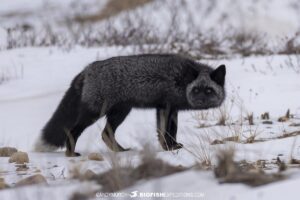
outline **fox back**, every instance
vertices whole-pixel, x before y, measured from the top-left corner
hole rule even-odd
[[[215,71],[210,67],[206,65],[197,63],[189,59],[181,57],[177,55],[140,55],[136,56],[127,56],[111,58],[107,60],[94,62],[84,70],[84,84],[82,96],[82,100],[93,109],[100,109],[96,107],[106,100],[108,108],[119,103],[124,103],[128,104],[132,107],[159,107],[169,105],[178,109],[206,109],[219,106],[225,98],[224,82],[225,80],[225,66],[219,67],[219,70]]]

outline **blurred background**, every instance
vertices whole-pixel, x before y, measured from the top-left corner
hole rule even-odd
[[[270,199],[295,199],[299,192],[300,142],[297,138],[300,134],[300,78],[300,0],[119,0],[0,0],[0,147],[13,147],[28,153],[29,163],[19,166],[9,162],[9,157],[0,157],[0,188],[13,188],[0,191],[0,199],[56,199],[80,199],[76,194],[96,197],[94,175],[109,170],[116,175],[112,183],[119,186],[112,191],[119,191],[130,185],[126,192],[139,191],[203,192],[205,199]],[[178,140],[186,147],[176,152],[163,152],[157,140],[155,110],[144,110],[134,109],[118,129],[116,136],[118,142],[132,151],[112,155],[102,140],[100,135],[105,125],[105,118],[101,119],[87,129],[80,137],[75,149],[83,155],[77,158],[66,158],[63,149],[57,152],[36,153],[32,151],[34,144],[39,137],[42,129],[53,113],[74,77],[93,61],[105,59],[115,56],[143,53],[173,53],[180,54],[209,65],[214,68],[222,64],[226,64],[226,100],[220,108],[200,111],[180,112],[178,120]],[[185,172],[155,179],[132,180],[133,176],[128,172],[128,168],[118,168],[125,165],[127,160],[131,167],[140,171],[138,165],[144,154],[139,151],[145,148],[147,142],[151,144],[156,156],[164,161],[177,167],[187,167]],[[15,185],[29,176],[42,174],[51,187],[36,185],[20,188]],[[213,169],[223,169],[234,172],[228,182],[241,182],[236,184],[220,184],[223,180]],[[151,161],[146,168],[155,173],[169,169]],[[223,162],[219,154],[223,147],[229,149],[229,162]],[[244,183],[264,184],[281,179],[279,183],[258,187],[246,187]],[[90,153],[100,153],[105,158],[102,162],[89,159]],[[83,186],[79,171],[91,175],[86,187]],[[102,192],[105,185],[101,176],[97,176]],[[230,163],[226,166],[215,168],[218,163]],[[246,177],[239,173],[246,170]],[[235,156],[231,151],[231,147],[235,148]]]
[[[138,53],[165,52],[179,53],[198,58],[211,58],[230,57],[237,54],[242,56],[272,54],[293,54],[299,52],[300,8],[300,2],[296,0],[251,0],[247,1],[237,0],[155,0],[65,0],[41,0],[37,1],[21,0],[1,0],[0,7],[0,46],[1,50],[29,46],[57,46],[69,49],[76,45],[87,47],[112,46],[132,46]]]

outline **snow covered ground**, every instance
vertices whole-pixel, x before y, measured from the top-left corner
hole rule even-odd
[[[300,142],[297,135],[287,135],[299,130],[300,116],[300,74],[299,55],[272,55],[268,56],[237,57],[223,60],[199,60],[216,68],[220,64],[225,64],[227,69],[226,82],[227,100],[219,110],[180,112],[179,117],[178,141],[184,144],[185,148],[174,152],[163,152],[157,140],[154,110],[133,110],[117,131],[117,139],[123,146],[133,149],[128,152],[118,153],[118,158],[122,161],[130,160],[133,165],[137,165],[140,160],[139,150],[150,143],[157,157],[175,166],[193,167],[196,163],[210,162],[214,167],[217,163],[216,155],[221,148],[235,147],[235,161],[245,160],[249,162],[266,161],[266,173],[277,171],[279,167],[275,164],[278,157],[287,164],[291,158],[300,159]],[[66,158],[63,150],[51,153],[41,153],[33,152],[33,145],[43,127],[55,109],[74,76],[91,62],[119,55],[126,55],[136,53],[132,46],[124,47],[110,46],[112,47],[85,48],[78,46],[68,50],[51,46],[20,48],[0,51],[0,147],[7,146],[16,147],[18,150],[28,152],[30,162],[26,171],[17,171],[17,165],[8,162],[8,157],[0,157],[0,177],[13,188],[0,190],[0,199],[68,199],[75,192],[85,192],[98,190],[100,186],[92,182],[82,182],[72,179],[72,170],[78,166],[83,173],[89,169],[96,173],[100,173],[111,168],[109,151],[102,140],[100,134],[105,123],[103,118],[84,131],[75,149],[83,155],[77,158]],[[200,197],[193,199],[297,199],[300,180],[299,165],[289,165],[285,172],[287,179],[263,186],[252,187],[239,183],[231,184],[225,183],[221,185],[215,177],[212,170],[202,170],[192,169],[165,177],[148,180],[142,180],[135,185],[119,191],[128,194],[135,192],[179,192],[201,193]],[[195,23],[208,30],[215,24],[219,24],[222,17],[227,16],[226,25],[251,31],[259,31],[269,33],[274,40],[279,36],[293,34],[299,29],[299,15],[295,12],[297,1],[292,0],[286,1],[275,0],[269,1],[246,1],[231,1],[211,1],[217,4],[211,4],[205,1],[186,1],[191,13],[201,13],[201,17],[195,19]],[[31,23],[37,26],[45,21],[58,23],[63,16],[72,16],[76,12],[74,1],[42,1],[30,4],[25,0],[2,0],[0,4],[0,20],[3,29],[19,23]],[[38,173],[44,174],[49,185],[29,186],[14,188],[15,183],[23,178]],[[139,8],[133,12],[152,13],[156,12],[158,17],[165,16],[164,7],[157,4]],[[88,6],[95,4],[96,0],[86,0],[81,3],[87,6],[86,12],[92,13],[103,7],[105,1],[98,1],[97,7]],[[92,152],[100,152],[104,157],[104,161],[89,161],[87,155]],[[0,28],[0,48],[6,45],[6,33]],[[283,122],[278,122],[278,118],[284,116],[289,108],[293,117]],[[217,125],[221,116],[225,116],[226,120],[225,126]],[[260,115],[269,111],[270,120],[262,120]],[[253,113],[254,125],[250,125],[246,118]],[[216,141],[225,141],[224,144],[211,145]],[[204,21],[203,17],[206,12],[210,13]],[[212,5],[215,11],[207,12]],[[162,22],[153,18],[153,23]],[[83,6],[77,6],[81,13]],[[49,19],[51,12],[54,17]],[[18,14],[9,17],[11,13]]]
[[[255,124],[251,126],[243,119],[243,125],[214,126],[206,128],[198,128],[200,122],[203,126],[215,124],[218,119],[218,109],[209,115],[207,119],[196,118],[201,114],[194,112],[182,112],[179,116],[179,125],[178,140],[184,144],[187,150],[183,149],[176,153],[161,151],[156,137],[155,124],[155,115],[153,110],[133,110],[117,132],[117,140],[126,147],[134,148],[132,151],[120,154],[133,159],[138,159],[138,151],[147,143],[151,143],[156,152],[157,156],[175,165],[191,166],[202,159],[193,155],[188,151],[200,151],[201,146],[206,149],[213,163],[216,163],[214,153],[221,145],[209,145],[214,140],[241,134],[241,142],[253,134],[257,134],[256,139],[264,139],[268,141],[249,144],[227,142],[237,149],[237,160],[245,159],[254,162],[260,159],[271,161],[279,155],[283,160],[288,161],[292,152],[294,158],[300,158],[299,146],[300,142],[293,137],[278,139],[271,139],[289,132],[299,130],[299,128],[288,126],[292,123],[300,123],[299,90],[300,86],[299,75],[294,69],[285,64],[287,56],[273,56],[271,57],[253,57],[229,60],[203,61],[215,66],[223,62],[227,67],[227,79],[226,88],[228,92],[227,101],[223,104],[231,118],[228,123],[242,120],[240,115],[244,117],[253,112]],[[71,158],[65,158],[63,151],[55,153],[39,153],[31,152],[33,144],[39,135],[41,129],[53,112],[73,77],[89,63],[96,59],[103,59],[111,56],[123,54],[118,48],[86,49],[79,47],[68,52],[55,48],[27,48],[0,52],[1,70],[13,69],[16,75],[0,85],[0,114],[1,146],[12,146],[29,153],[30,161],[30,169],[23,175],[15,171],[14,164],[8,164],[8,158],[0,158],[2,174],[8,184],[12,184],[22,177],[32,173],[39,168],[52,185],[58,182],[67,182],[68,171],[72,166]],[[191,191],[200,191],[205,194],[205,198],[214,199],[216,191],[220,191],[220,196],[227,195],[230,199],[241,188],[247,193],[252,195],[252,191],[269,195],[273,194],[272,184],[254,189],[239,184],[227,185],[220,185],[211,172],[203,172],[191,171],[156,180],[134,187],[134,190],[147,191],[153,191],[150,185],[156,185],[158,180],[162,186],[160,190],[173,191]],[[99,136],[104,124],[103,119],[87,129],[79,139],[77,150],[84,155],[76,160],[84,159],[84,168],[99,172],[109,168],[107,161],[100,162],[88,161],[86,157],[89,152],[99,152],[105,155],[109,152]],[[292,179],[274,184],[274,188],[284,185],[297,184],[299,174],[294,171]],[[269,112],[273,125],[263,125],[259,115],[264,112]],[[284,115],[288,108],[295,117],[287,122],[277,122],[278,118]],[[175,184],[176,180],[182,180],[184,176],[185,181],[193,183],[193,188],[181,181]],[[239,128],[235,133],[233,126]]]

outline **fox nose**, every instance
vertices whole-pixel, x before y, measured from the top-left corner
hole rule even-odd
[[[197,98],[197,101],[199,105],[203,105],[205,102],[205,97],[200,96],[200,97]]]

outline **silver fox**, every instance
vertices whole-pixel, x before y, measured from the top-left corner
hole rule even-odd
[[[182,148],[182,144],[177,142],[176,137],[177,131],[178,111],[182,110],[199,109],[207,109],[220,106],[226,97],[224,86],[226,70],[225,65],[221,65],[215,70],[208,66],[178,55],[168,54],[149,54],[143,55],[114,57],[106,60],[93,62],[89,65],[80,73],[75,77],[70,86],[53,115],[43,129],[41,137],[36,145],[36,151],[46,151],[53,150],[66,145],[66,156],[77,156],[81,154],[75,152],[75,147],[77,140],[86,127],[88,127],[101,117],[106,116],[107,120],[105,127],[102,133],[102,138],[108,147],[114,151],[122,151],[129,150],[122,147],[115,139],[115,133],[117,128],[124,120],[132,108],[156,108],[157,128],[159,142],[164,150],[172,150]]]

